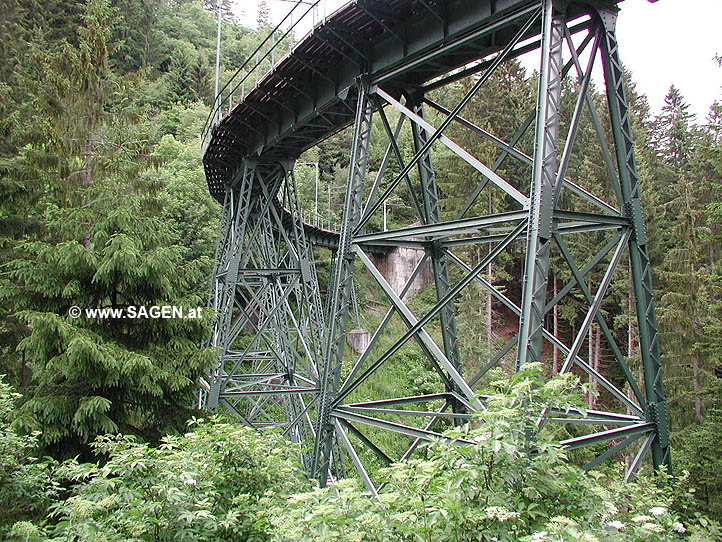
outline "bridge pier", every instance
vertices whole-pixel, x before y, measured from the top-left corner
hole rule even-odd
[[[426,254],[426,249],[414,247],[395,247],[388,250],[385,254],[371,255],[371,260],[391,286],[396,294],[400,295],[416,267],[423,260],[422,267],[402,297],[402,299],[407,299],[413,294],[421,291],[434,281],[433,268]]]
[[[317,437],[315,442],[314,455],[311,474],[318,478],[321,486],[325,486],[332,470],[331,457],[331,448],[336,427],[331,417],[331,410],[336,400],[340,382],[346,331],[353,289],[354,259],[351,242],[362,212],[362,201],[371,134],[373,107],[368,95],[368,82],[361,77],[356,81],[357,103],[348,179],[335,268],[333,272],[333,289],[329,294],[328,327],[325,338],[326,350],[320,377],[321,390],[318,421],[316,427]]]
[[[307,441],[314,430],[308,406],[314,402],[319,391],[317,361],[323,357],[322,332],[325,326],[312,248],[306,241],[297,198],[291,163],[281,163],[265,168],[250,160],[245,163],[237,183],[228,189],[217,251],[218,262],[212,278],[211,305],[219,313],[208,345],[219,349],[219,363],[204,380],[207,392],[202,396],[202,406],[209,410],[223,408],[234,413],[247,425],[255,427],[274,425],[279,418],[284,420],[286,434],[296,441]],[[245,333],[249,328],[253,330],[249,342]]]

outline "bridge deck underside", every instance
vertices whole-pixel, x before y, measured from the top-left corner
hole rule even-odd
[[[203,159],[210,192],[219,202],[223,201],[225,188],[237,180],[239,169],[245,157],[267,162],[296,159],[302,152],[352,123],[357,99],[354,82],[359,75],[367,76],[372,84],[383,83],[387,89],[421,86],[432,80],[499,52],[517,32],[539,2],[532,0],[457,0],[445,3],[446,13],[434,11],[438,2],[414,0],[359,0],[345,6],[319,25],[273,68],[215,128],[205,149]],[[578,2],[572,2],[568,8],[569,19],[586,14],[589,8]],[[539,47],[538,41],[531,40],[518,48],[517,55]],[[533,25],[526,37],[531,38],[540,34],[540,25]]]

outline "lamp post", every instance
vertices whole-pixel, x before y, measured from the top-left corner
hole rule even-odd
[[[315,217],[314,218],[314,223],[317,219],[318,215],[318,200],[319,178],[319,162],[297,162],[296,166],[297,165],[315,166],[315,192],[314,213]]]
[[[216,123],[218,122],[220,115],[220,99],[218,95],[219,89],[220,62],[221,44],[222,13],[222,0],[217,0],[217,48],[216,55],[215,78],[215,88],[214,92],[216,113],[217,116]]]

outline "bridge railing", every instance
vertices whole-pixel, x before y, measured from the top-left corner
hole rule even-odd
[[[329,208],[328,214],[321,214],[312,210],[305,209],[301,207],[298,212],[301,220],[304,224],[332,232],[337,233],[340,231],[341,225],[340,217],[332,213]],[[277,201],[283,209],[285,213],[290,214],[288,206],[284,200],[282,191],[279,191],[276,196]]]
[[[301,216],[303,222],[325,230],[336,232],[340,231],[340,220],[336,217],[325,216],[314,212],[304,212],[302,209]]]
[[[230,114],[234,106],[245,99],[246,95],[252,91],[274,66],[292,52],[295,44],[302,40],[294,41],[294,29],[309,23],[311,28],[308,33],[313,32],[313,28],[319,23],[318,16],[319,5],[325,6],[325,0],[296,0],[294,5],[283,18],[262,41],[219,91],[214,101],[214,105],[207,118],[202,132],[201,145],[202,154],[204,155],[214,129],[226,115]]]

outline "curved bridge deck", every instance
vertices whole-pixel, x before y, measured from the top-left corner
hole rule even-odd
[[[383,83],[385,88],[434,87],[433,79],[458,68],[454,79],[484,68],[484,61],[464,70],[468,64],[491,56],[503,49],[539,4],[533,0],[459,0],[441,3],[433,0],[357,0],[346,5],[316,27],[281,60],[273,68],[213,130],[205,146],[203,159],[210,192],[221,203],[226,186],[233,184],[243,158],[251,158],[269,162],[295,159],[305,150],[352,123],[357,99],[354,82],[360,73],[369,77],[373,85]],[[571,2],[568,8],[569,19],[589,13],[583,2]],[[514,57],[539,47],[539,40],[527,40],[513,52]],[[529,39],[540,34],[539,24],[528,31]],[[617,3],[598,1],[590,3],[612,5]],[[587,28],[582,22],[576,30]]]

